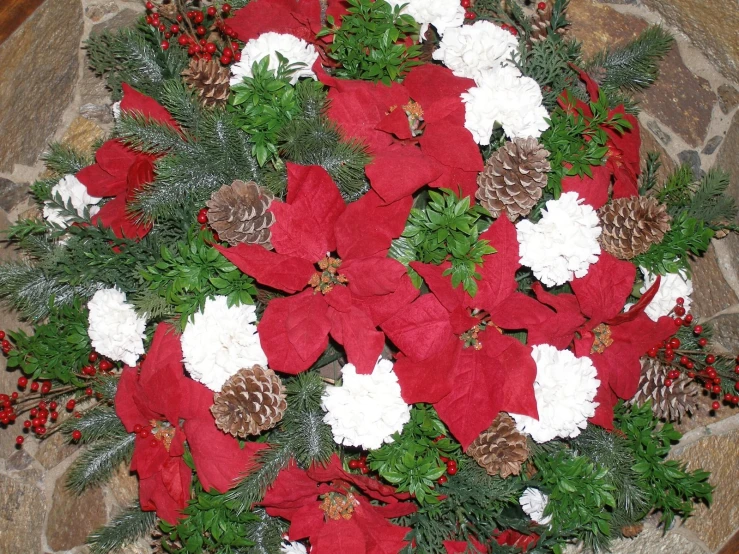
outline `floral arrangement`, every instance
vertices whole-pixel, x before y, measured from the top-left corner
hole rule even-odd
[[[714,169],[698,181],[686,167],[661,181],[657,155],[640,156],[640,131],[630,94],[652,83],[673,39],[660,27],[651,27],[631,43],[585,60],[567,30],[567,0],[555,0],[528,7],[496,0],[242,0],[230,3],[151,0],[138,27],[92,37],[87,45],[90,63],[106,79],[116,103],[114,132],[92,158],[56,143],[46,156],[50,176],[33,185],[40,216],[14,223],[7,237],[26,253],[25,261],[0,264],[0,294],[35,330],[0,332],[9,368],[19,370],[18,391],[0,395],[1,424],[23,428],[16,443],[61,432],[85,447],[70,471],[68,486],[78,492],[102,484],[123,463],[139,477],[139,501],[89,538],[92,553],[114,552],[145,536],[159,553],[364,553],[561,552],[569,541],[601,551],[615,538],[635,535],[646,515],[658,511],[666,527],[712,496],[707,473],[665,458],[679,435],[670,424],[712,402],[712,411],[739,404],[735,357],[711,351],[710,330],[690,315],[690,257],[703,253],[712,237],[732,231],[737,209],[726,196],[727,175]]]

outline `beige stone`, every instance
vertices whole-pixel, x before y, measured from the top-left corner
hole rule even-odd
[[[669,154],[652,133],[652,132],[640,124],[640,135],[642,140],[640,148],[640,157],[643,165],[648,153],[658,153],[660,156],[661,169],[657,172],[658,178],[658,187],[662,185],[670,174],[676,169],[677,165],[675,161],[671,158]]]
[[[67,436],[61,433],[57,433],[42,441],[35,456],[41,465],[48,470],[56,466],[78,450],[78,447],[70,443]]]
[[[78,115],[72,122],[60,141],[66,144],[81,152],[88,153],[92,152],[94,144],[104,138],[105,134],[102,128],[92,121]]]
[[[736,0],[643,0],[644,4],[657,11],[671,24],[676,26],[689,37],[694,44],[704,52],[726,77],[734,81],[739,81],[739,32],[739,9]]]
[[[596,53],[604,49],[628,42],[634,38],[649,25],[645,21],[635,16],[621,13],[608,6],[589,0],[571,0],[567,14],[571,24],[569,32],[576,38],[583,42],[582,47],[583,56],[587,59]]]
[[[121,464],[114,473],[111,479],[105,486],[110,493],[113,501],[120,507],[128,507],[133,501],[138,499],[138,478],[128,470],[128,464]]]
[[[16,163],[33,165],[42,149],[54,133],[62,114],[69,104],[78,74],[78,51],[82,28],[82,9],[80,0],[51,0],[43,3],[0,47],[0,115],[0,171],[11,171]]]
[[[46,510],[46,505],[43,493],[35,486],[0,474],[0,553],[34,554],[42,551],[41,535],[38,531]]]

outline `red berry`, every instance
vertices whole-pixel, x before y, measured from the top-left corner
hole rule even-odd
[[[47,381],[42,384],[41,388],[41,392],[42,394],[46,394],[50,392],[52,388],[51,382]]]
[[[458,472],[458,468],[455,462],[453,465],[451,460],[447,465],[447,472],[448,474],[453,476],[454,475]]]
[[[736,382],[735,385],[735,390],[739,391],[739,382]]]
[[[109,360],[105,359],[101,361],[99,365],[99,369],[102,371],[108,371],[113,368],[113,365]]]
[[[672,370],[667,373],[668,378],[669,378],[674,380],[679,378],[680,374],[681,373],[677,370]]]
[[[162,23],[163,24],[159,24],[158,27],[157,27],[160,32],[165,32],[166,28],[166,26]]]
[[[466,19],[471,20],[476,18],[476,14],[474,12],[470,11],[466,11],[464,17]]]
[[[448,478],[444,475],[443,475],[439,477],[437,481],[438,484],[442,485],[448,482]]]
[[[141,432],[143,430],[143,426],[140,424],[136,424],[133,428],[133,432],[137,434]]]
[[[224,3],[221,8],[221,11],[226,14],[230,13],[231,9],[232,9],[230,4],[226,3]]]
[[[216,52],[217,48],[215,44],[211,42],[208,42],[205,47],[205,49],[207,53],[212,54]]]
[[[31,384],[31,391],[35,392],[39,390],[40,386],[39,382],[37,381],[33,381]]]
[[[137,433],[138,437],[142,439],[144,439],[148,438],[151,434],[149,430],[144,428],[139,432]]]
[[[686,356],[681,356],[680,360],[680,364],[684,366],[686,366],[689,362],[690,361],[688,357]]]
[[[202,55],[202,59],[207,60],[205,61],[210,61],[212,60],[212,56],[211,54],[206,52],[206,53]]]
[[[197,222],[201,224],[206,224],[208,221],[208,219],[206,215],[200,214],[197,217]]]
[[[650,348],[647,352],[647,355],[652,358],[654,358],[657,356],[658,350],[659,349],[652,347],[654,348]]]
[[[23,423],[24,428],[28,429],[32,426],[32,422],[29,420],[25,420]]]
[[[692,323],[693,319],[694,319],[692,314],[687,314],[684,318],[685,323],[689,325],[690,324]]]
[[[236,62],[240,62],[241,60],[241,52],[237,51],[236,51],[234,55],[234,59]]]
[[[735,375],[736,374],[739,374],[739,365],[737,365],[734,370]]]
[[[4,331],[0,330],[0,340],[1,340],[5,339],[6,335],[6,333]]]
[[[146,9],[150,11],[154,9],[154,5],[152,2],[148,1],[145,4]]]
[[[79,441],[82,437],[82,435],[81,431],[77,430],[74,430],[71,435],[73,440],[75,441]]]
[[[50,414],[50,417],[52,421],[58,419],[58,412],[54,411],[53,410]]]
[[[358,461],[353,459],[349,461],[348,465],[350,469],[355,469],[355,470],[360,468],[360,465]]]
[[[703,338],[702,338],[698,340],[698,343],[700,347],[704,347],[706,346],[708,342],[707,339]]]
[[[207,15],[210,17],[215,17],[215,16],[217,12],[215,7],[213,6],[209,6],[207,9]]]
[[[715,394],[719,394],[721,391],[721,387],[717,385],[713,385],[712,388],[712,392]]]
[[[735,395],[732,398],[732,403],[737,404],[739,404],[739,396]]]
[[[714,401],[711,406],[714,411],[715,411],[719,410],[720,406],[719,402],[715,401]]]
[[[700,335],[703,331],[703,327],[700,325],[696,325],[693,329],[693,333],[697,335]]]
[[[684,316],[686,312],[686,311],[683,307],[679,306],[678,306],[674,308],[674,313],[679,316]]]
[[[20,436],[17,436],[15,440],[16,444],[20,446],[21,445],[24,443],[24,437],[19,435]]]
[[[0,346],[2,346],[2,348],[10,348],[11,346],[10,342],[6,340],[3,340],[0,342]]]
[[[232,57],[223,55],[220,58],[220,63],[223,65],[227,65],[232,62]]]
[[[710,354],[706,356],[705,360],[707,364],[711,364],[715,363],[716,359],[715,355],[711,354]]]
[[[180,28],[179,25],[175,24],[174,24],[170,26],[170,32],[173,34],[177,34],[180,32]]]
[[[664,385],[665,387],[669,387],[672,386],[673,382],[673,380],[668,378],[664,381]]]
[[[182,46],[186,46],[187,45],[189,41],[187,36],[185,35],[180,35],[178,39],[178,43]]]
[[[719,377],[715,377],[713,378],[713,382],[715,385],[719,385],[721,382],[721,378]]]
[[[239,46],[238,42],[234,41],[232,41],[231,44],[231,48],[235,51],[237,51],[238,50],[240,46]]]
[[[686,365],[685,367],[692,370],[694,367],[694,363],[691,361],[689,361]]]
[[[716,372],[714,367],[710,366],[706,366],[705,370],[707,374],[710,378],[714,378],[716,376]]]
[[[231,48],[227,47],[225,48],[224,48],[222,53],[224,56],[233,57],[233,51]]]
[[[676,304],[682,306],[684,303],[684,298],[680,297],[679,296],[676,300]]]
[[[70,399],[66,404],[66,409],[70,411],[74,410],[76,403],[77,402],[73,399]]]
[[[518,34],[518,30],[514,27],[511,26],[508,30],[513,36],[517,36]]]
[[[674,319],[674,325],[678,327],[682,326],[683,325],[683,321],[682,318],[678,317]]]
[[[13,400],[17,400],[18,396],[19,396],[18,392],[12,392],[11,395],[11,399]]]
[[[90,387],[89,387],[85,389],[85,394],[88,396],[92,396],[93,392],[92,388]]]
[[[730,403],[732,402],[733,397],[730,393],[726,393],[724,396],[724,401]]]
[[[24,388],[26,387],[28,383],[28,379],[25,377],[23,376],[18,378],[18,382],[17,383],[20,388]]]
[[[369,468],[366,466],[361,466],[360,468],[360,472],[363,474],[365,474],[369,473]]]
[[[547,5],[545,2],[539,2],[537,5],[537,9],[540,11],[544,11],[546,9]]]
[[[687,376],[692,379],[693,378],[696,376],[695,372],[689,371],[688,373],[687,371]]]
[[[161,42],[161,46],[162,50],[166,50],[169,49],[170,43],[167,41],[165,40]]]
[[[204,26],[200,25],[197,27],[196,28],[196,34],[202,36],[206,34],[206,29]]]

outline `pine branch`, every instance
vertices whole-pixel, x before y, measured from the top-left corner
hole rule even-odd
[[[640,178],[640,182],[639,195],[645,195],[651,191],[656,190],[658,173],[662,166],[660,159],[660,154],[656,152],[648,152],[645,164],[645,168]]]
[[[92,444],[76,459],[70,469],[67,480],[67,487],[76,494],[81,494],[89,488],[104,484],[120,464],[130,459],[133,453],[135,434],[123,433],[103,439]]]
[[[162,88],[161,95],[161,103],[169,112],[182,128],[186,129],[192,136],[198,136],[198,125],[202,116],[202,108],[194,91],[188,88],[181,79],[173,79],[165,82]]]
[[[41,155],[43,160],[48,169],[60,175],[75,174],[83,168],[91,164],[93,160],[88,156],[76,151],[71,145],[54,142],[49,145],[49,151]]]
[[[156,523],[156,514],[152,511],[142,511],[139,505],[135,504],[123,510],[115,516],[103,527],[99,528],[89,535],[86,542],[90,547],[90,554],[107,554],[120,551],[140,538],[148,536],[154,530]]]
[[[107,401],[109,402],[114,401],[116,395],[119,382],[120,376],[115,374],[111,375],[102,374],[98,374],[92,383],[93,392],[102,395],[101,401]]]
[[[729,173],[713,168],[704,176],[691,200],[687,211],[687,215],[703,221],[711,227],[723,227],[729,222],[735,222],[737,215],[737,207],[734,199],[725,193],[730,183]]]
[[[578,90],[579,77],[569,64],[578,62],[580,57],[580,44],[572,40],[563,40],[560,35],[550,32],[544,40],[533,43],[530,49],[524,44],[520,45],[516,63],[523,74],[536,80],[542,90],[544,104],[550,112],[557,106],[557,100],[564,89]]]
[[[263,509],[256,509],[252,512],[259,517],[258,521],[249,522],[244,525],[244,533],[248,538],[256,544],[245,549],[243,554],[272,554],[280,551],[280,547],[282,543],[282,538],[287,529],[285,522],[279,518],[270,517]]]
[[[66,434],[70,434],[75,430],[79,430],[82,434],[81,443],[92,443],[113,436],[124,436],[125,430],[118,416],[113,408],[105,404],[101,404],[83,413],[82,417],[78,418],[70,418],[64,421],[61,426],[61,431]]]
[[[152,120],[139,113],[122,112],[116,127],[117,136],[133,148],[145,153],[157,155],[166,154],[173,150],[183,154],[192,153],[196,147],[191,144],[192,137],[187,134],[184,135],[170,125]]]
[[[257,455],[255,462],[259,466],[227,493],[227,500],[236,502],[236,509],[238,514],[248,511],[253,504],[260,501],[269,487],[277,477],[280,471],[287,466],[293,456],[289,445],[283,444],[271,444],[269,448],[261,451]]]

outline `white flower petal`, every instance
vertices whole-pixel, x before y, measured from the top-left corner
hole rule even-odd
[[[463,25],[465,11],[458,0],[387,0],[393,6],[405,5],[402,12],[410,15],[421,25],[420,36],[422,41],[430,23],[434,26],[439,36],[443,36],[448,29],[459,27]]]
[[[299,63],[304,64],[293,73],[290,82],[294,84],[303,77],[317,78],[311,67],[318,57],[318,53],[313,45],[291,34],[283,34],[272,32],[267,32],[254,39],[249,40],[242,50],[241,61],[232,65],[231,70],[233,76],[230,81],[231,86],[241,83],[244,77],[251,77],[253,64],[269,56],[269,69],[275,71],[279,66],[278,53],[288,60],[289,64]]]
[[[690,297],[693,291],[692,280],[682,274],[676,273],[671,273],[661,276],[659,288],[655,296],[647,306],[645,312],[650,319],[657,321],[660,317],[668,315],[672,311],[676,304],[676,299],[681,297],[685,300],[683,306],[688,313],[692,301]],[[656,281],[657,276],[650,273],[644,268],[640,267],[641,272],[644,276],[644,286],[640,289],[640,293],[644,294]]]
[[[145,336],[146,319],[137,315],[133,307],[126,303],[126,294],[115,288],[98,290],[88,303],[89,315],[89,323],[88,332],[93,348],[100,354],[112,360],[121,361],[129,366],[134,366],[137,362],[139,356],[144,353],[143,340]]]
[[[54,197],[58,194],[66,205],[71,202],[71,204],[79,216],[83,216],[85,208],[90,207],[89,212],[91,218],[101,209],[95,205],[102,199],[88,194],[87,189],[74,175],[69,174],[64,176],[51,190],[51,196]],[[43,209],[43,216],[49,221],[63,227],[68,227],[71,218],[62,214],[59,209],[48,204]]]
[[[519,502],[524,512],[536,523],[542,525],[546,525],[551,522],[551,516],[544,517],[543,513],[548,503],[548,496],[539,490],[534,488],[528,487],[520,497]]]

